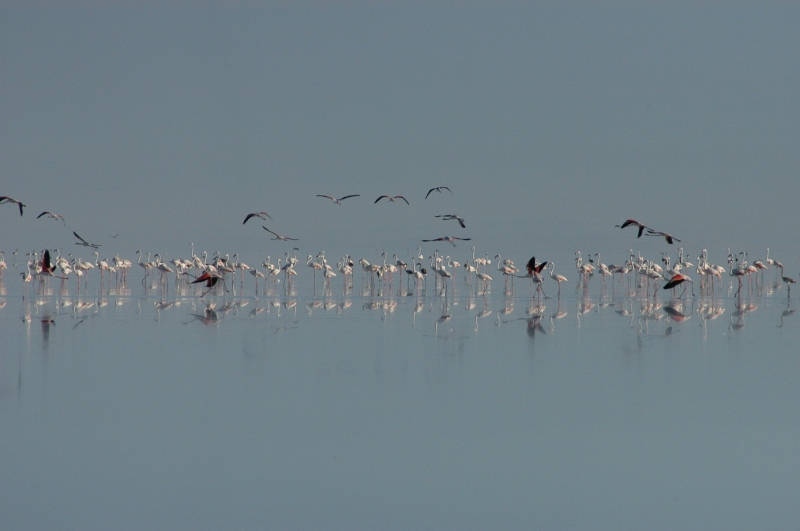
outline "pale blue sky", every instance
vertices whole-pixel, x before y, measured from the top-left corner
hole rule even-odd
[[[0,194],[19,198],[30,207],[22,220],[13,206],[0,205],[4,250],[74,247],[71,230],[104,245],[102,253],[132,255],[137,248],[171,256],[188,255],[190,240],[202,249],[261,256],[276,248],[256,223],[240,224],[246,213],[266,209],[277,232],[300,238],[302,251],[338,254],[379,247],[401,254],[424,238],[452,235],[472,237],[481,251],[544,255],[562,260],[576,250],[605,253],[612,262],[633,244],[653,253],[665,247],[661,241],[640,239],[612,227],[630,216],[681,238],[692,256],[704,247],[746,249],[759,256],[770,245],[786,261],[796,258],[800,81],[800,6],[781,3],[771,6],[616,3],[609,5],[382,3],[347,2],[336,5],[279,3],[202,6],[141,4],[5,5],[0,9],[2,64],[0,155],[3,176]],[[363,194],[339,208],[314,194]],[[372,204],[384,193],[406,195],[412,204]],[[432,216],[452,212],[467,218],[467,230]],[[44,209],[64,214],[68,225],[34,217]],[[423,196],[431,186],[448,185],[456,195]]]

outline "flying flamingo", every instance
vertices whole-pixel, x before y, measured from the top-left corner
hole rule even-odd
[[[260,212],[249,213],[245,218],[243,222],[244,225],[249,219],[253,217],[257,217],[263,220],[266,220],[265,217],[270,219],[271,220],[272,219],[267,212],[262,211]]]
[[[438,186],[440,187],[435,187],[430,189],[427,193],[425,197],[426,200],[430,194],[435,191],[442,194],[442,190],[446,190],[450,192],[450,193],[454,195],[452,191],[446,186]]]
[[[327,195],[317,194],[317,197],[321,197],[330,199],[337,205],[342,205],[341,201],[342,201],[348,198],[354,197],[358,197],[361,195],[359,194],[347,195],[337,199],[337,198]]]
[[[395,199],[401,199],[410,205],[406,198],[401,195],[393,196],[385,195],[381,195],[373,202],[376,203],[379,201],[383,198],[387,198],[390,202],[395,202]]]
[[[637,238],[641,237],[642,234],[645,229],[651,230],[643,224],[637,221],[632,219],[628,219],[621,225],[615,225],[615,227],[623,229],[627,227],[632,225],[638,227],[638,233]]]
[[[38,219],[46,215],[47,216],[52,219],[59,219],[63,222],[65,227],[65,221],[63,216],[62,215],[53,213],[48,211],[45,211],[40,214],[37,218]]]
[[[451,236],[447,236],[434,239],[424,239],[420,241],[426,242],[443,241],[448,242],[455,247],[456,247],[454,240],[459,240],[468,241],[472,238],[463,238]]]
[[[462,228],[466,228],[465,221],[465,220],[457,215],[453,215],[447,214],[449,215],[437,215],[434,217],[440,218],[444,221],[450,220],[454,220],[458,221],[458,222]]]
[[[91,247],[97,249],[100,247],[100,244],[96,244],[90,243],[85,240],[81,237],[74,231],[73,230],[73,235],[80,240],[80,242],[76,242],[76,245],[79,245],[87,247]]]
[[[17,204],[19,208],[20,216],[24,215],[23,214],[23,208],[27,206],[20,201],[15,199],[8,196],[0,196],[0,204],[7,203],[13,203]]]
[[[647,236],[659,236],[664,237],[668,244],[673,244],[673,241],[681,242],[682,241],[665,232],[658,231],[654,231],[648,228],[648,232]]]
[[[279,235],[278,234],[262,225],[262,228],[276,237],[271,239],[273,240],[288,241],[296,241],[299,239],[287,237]]]

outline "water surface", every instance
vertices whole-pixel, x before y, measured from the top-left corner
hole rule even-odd
[[[683,300],[665,310],[672,297],[612,296],[593,278],[587,291],[563,288],[561,299],[530,299],[527,281],[518,279],[511,295],[496,280],[489,293],[475,295],[459,278],[455,294],[439,298],[430,282],[424,295],[391,289],[361,291],[360,278],[346,295],[339,281],[328,292],[307,282],[287,296],[283,286],[258,297],[247,291],[200,298],[192,289],[144,290],[138,282],[77,294],[71,284],[62,292],[56,280],[45,293],[32,287],[27,294],[8,277],[1,298],[0,460],[3,464],[0,515],[6,529],[256,528],[339,529],[484,529],[501,523],[505,528],[788,528],[797,522],[798,402],[797,314],[783,287],[769,287],[734,298],[724,289],[713,296]]]

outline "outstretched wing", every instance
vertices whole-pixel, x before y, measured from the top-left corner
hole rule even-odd
[[[630,225],[636,225],[642,227],[643,225],[635,220],[631,219],[628,219],[619,227],[623,229]]]
[[[406,198],[401,195],[399,195],[394,197],[396,198],[394,199],[398,198],[403,199],[409,206],[410,204]]]
[[[426,200],[430,194],[438,188],[433,187],[435,188],[431,188],[427,193],[425,197]]]
[[[373,202],[376,203],[379,201],[383,198],[389,198],[389,196],[387,195],[381,195]]]
[[[361,195],[359,194],[353,194],[351,195],[347,195],[340,198],[339,201],[341,201],[348,198],[354,197],[358,197]]]

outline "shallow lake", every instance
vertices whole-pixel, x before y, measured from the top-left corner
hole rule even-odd
[[[498,278],[487,292],[458,278],[445,298],[429,278],[425,292],[396,279],[394,287],[374,287],[357,276],[347,292],[337,278],[330,289],[306,281],[288,292],[282,283],[254,296],[249,278],[212,293],[183,284],[144,289],[137,278],[128,283],[75,289],[74,283],[24,286],[9,272],[0,291],[0,463],[0,518],[5,529],[481,529],[492,528],[631,529],[790,528],[800,520],[798,462],[800,458],[800,369],[798,316],[784,286],[766,282],[734,298],[730,285],[702,297],[660,291],[657,297],[593,278],[586,289],[565,285],[558,301],[554,282],[544,286],[551,298],[531,297],[528,279],[517,279],[511,293]]]

